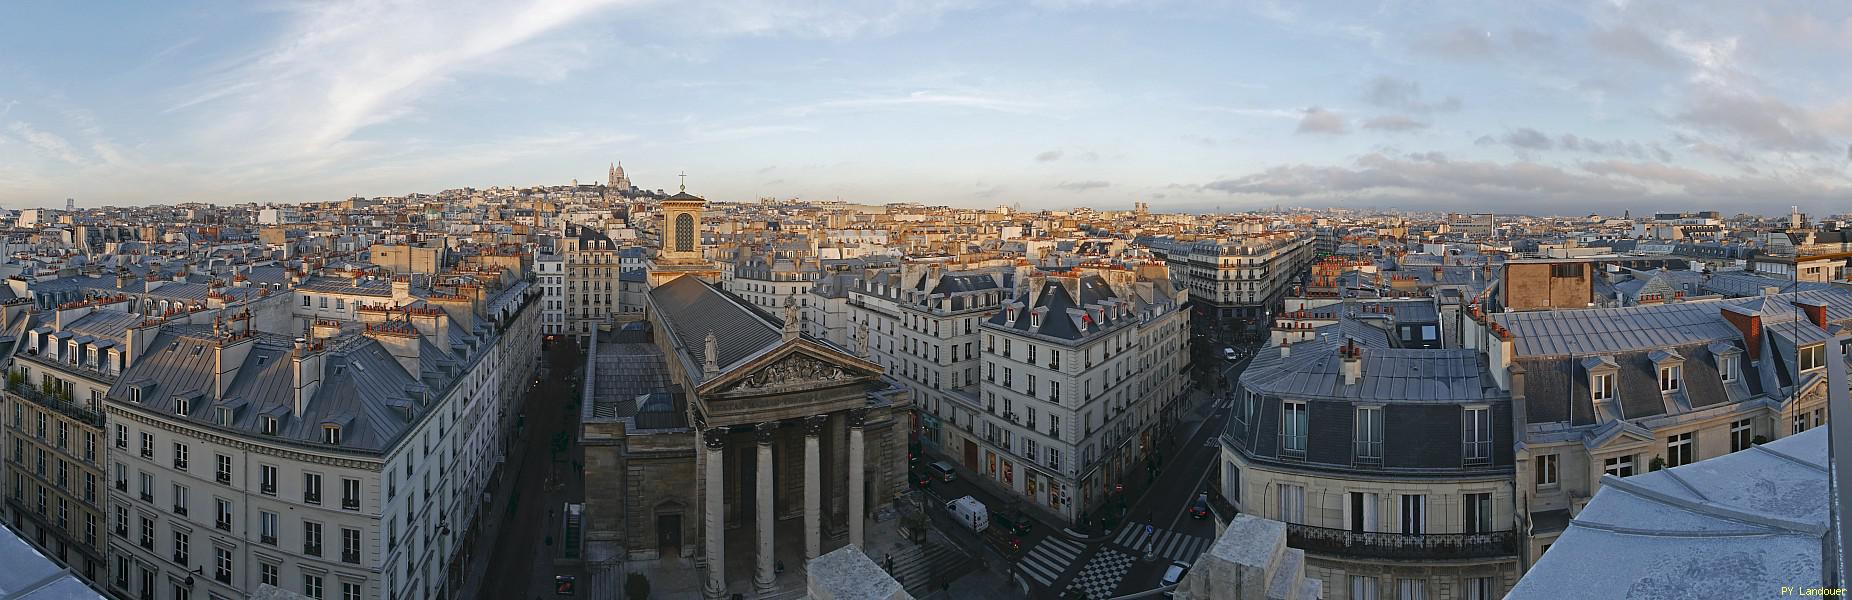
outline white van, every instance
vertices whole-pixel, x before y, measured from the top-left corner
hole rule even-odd
[[[988,529],[989,517],[986,506],[971,496],[965,496],[946,503],[945,507],[960,523],[976,532],[980,533]]]

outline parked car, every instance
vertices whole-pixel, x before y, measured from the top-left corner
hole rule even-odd
[[[1237,359],[1237,354],[1235,350],[1231,347],[1225,347],[1223,350],[1223,355],[1226,360],[1232,361]]]
[[[953,467],[950,463],[943,461],[938,461],[929,465],[929,470],[943,481],[950,482],[955,479],[955,473]]]
[[[1182,561],[1175,561],[1170,564],[1166,570],[1159,583],[1160,587],[1176,586],[1187,573],[1191,566],[1190,564]],[[1174,596],[1174,590],[1164,592],[1165,597],[1170,597]]]
[[[1188,510],[1193,519],[1205,519],[1211,516],[1207,494],[1199,494],[1192,502]]]
[[[1026,535],[1031,529],[1033,521],[1020,513],[1012,514],[1007,514],[1000,512],[991,516],[993,520],[999,525],[1012,534],[1019,536]]]

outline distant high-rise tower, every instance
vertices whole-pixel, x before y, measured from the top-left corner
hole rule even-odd
[[[66,205],[66,212],[74,211],[74,198],[67,198]]]
[[[624,171],[620,163],[613,163],[610,168],[608,178],[608,187],[621,191],[628,190],[631,188],[631,183]]]

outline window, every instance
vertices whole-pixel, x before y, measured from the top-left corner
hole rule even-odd
[[[138,472],[139,480],[139,490],[141,499],[145,502],[153,503],[153,494],[154,480],[153,476],[145,472]]]
[[[1594,376],[1591,389],[1592,393],[1592,398],[1597,401],[1608,400],[1614,398],[1615,392],[1615,374],[1611,373],[1602,373]]]
[[[1692,433],[1688,432],[1667,437],[1667,450],[1666,467],[1674,467],[1691,463],[1695,458],[1695,446]]]
[[[220,407],[215,410],[215,422],[220,426],[225,427],[229,427],[233,425],[233,413],[232,409],[224,407]]]
[[[312,307],[312,297],[305,295],[301,297],[301,307]]]
[[[150,433],[146,432],[142,432],[139,437],[140,441],[140,454],[142,458],[149,459],[154,459],[154,436]]]
[[[178,484],[174,484],[172,489],[173,491],[174,514],[183,516],[187,515],[190,504],[190,496],[188,488]]]
[[[315,600],[323,600],[323,590],[322,577],[309,574],[303,574],[304,588],[304,595]]]
[[[268,465],[260,465],[260,490],[263,494],[275,496],[276,493],[277,471],[276,467]]]
[[[144,516],[139,518],[139,532],[140,534],[139,545],[145,549],[152,551],[154,548],[154,524],[153,520]]]
[[[1490,461],[1491,438],[1490,410],[1486,407],[1465,407],[1463,414],[1463,454],[1466,464],[1484,464]]]
[[[1731,453],[1749,448],[1753,442],[1753,428],[1751,419],[1744,419],[1732,422],[1729,429],[1731,441]]]
[[[218,582],[229,584],[232,580],[232,554],[230,550],[223,548],[215,547],[215,566],[214,577]]]
[[[1545,454],[1534,457],[1535,485],[1538,487],[1553,486],[1558,484],[1558,462],[1559,456],[1555,454]]]
[[[1682,371],[1682,366],[1667,366],[1659,368],[1659,379],[1660,387],[1662,392],[1674,392],[1680,390],[1680,379]]]
[[[1287,523],[1304,524],[1304,487],[1300,485],[1282,484],[1278,486],[1279,492],[1279,502],[1280,520]]]
[[[1355,450],[1357,459],[1361,461],[1380,461],[1382,457],[1383,430],[1383,412],[1381,407],[1357,407],[1356,412],[1355,433],[1356,437]]]
[[[341,429],[337,426],[327,425],[329,426],[323,426],[322,430],[323,436],[322,435],[323,443],[331,445],[341,445]]]
[[[350,510],[359,510],[360,506],[360,481],[356,479],[342,478],[342,499],[341,504],[342,508]]]
[[[1818,344],[1799,349],[1799,359],[1800,371],[1805,372],[1820,368],[1825,365],[1825,358],[1824,344]]]
[[[1584,265],[1580,263],[1560,263],[1551,265],[1551,276],[1554,278],[1579,278],[1583,276]]]
[[[221,530],[230,531],[232,518],[232,505],[230,501],[220,498],[215,498],[215,527]]]
[[[1490,533],[1493,529],[1493,518],[1492,498],[1490,493],[1470,493],[1463,496],[1463,521],[1464,533],[1471,534]]]
[[[190,564],[189,545],[190,535],[186,532],[177,529],[173,531],[173,543],[174,561],[182,565],[186,565]]]
[[[114,527],[116,535],[126,538],[128,531],[128,512],[126,506],[118,505],[114,507]]]
[[[278,423],[276,417],[266,415],[261,418],[261,430],[264,435],[276,435],[278,430]]]
[[[1807,430],[1811,419],[1807,413],[1800,413],[1791,416],[1791,434],[1797,434]]]
[[[1493,584],[1493,578],[1488,577],[1463,578],[1462,583],[1463,592],[1461,596],[1462,600],[1495,600]]]
[[[87,462],[96,463],[96,435],[88,431],[83,432],[84,444],[83,458]]]
[[[1408,534],[1418,534],[1425,533],[1425,496],[1418,494],[1402,494],[1400,497],[1401,533]]]
[[[182,443],[176,442],[173,445],[174,456],[173,454],[174,466],[177,470],[185,471],[188,468],[189,450],[188,446]]]
[[[1398,600],[1426,600],[1426,581],[1418,579],[1397,579],[1398,595]]]
[[[1719,358],[1721,365],[1720,373],[1722,381],[1727,383],[1736,381],[1740,376],[1740,366],[1738,357],[1733,354]]]
[[[1281,427],[1282,451],[1290,453],[1303,454],[1306,449],[1307,410],[1304,401],[1282,400]]]
[[[319,505],[321,502],[321,493],[322,483],[320,474],[304,473],[304,501],[309,504],[314,504]]]
[[[118,424],[115,427],[115,446],[119,449],[127,451],[128,447],[128,438],[126,425]]]
[[[305,521],[303,524],[303,551],[306,555],[318,557],[322,555],[322,526],[318,523]]]
[[[1378,595],[1377,578],[1370,576],[1350,575],[1351,589],[1350,600],[1380,600]]]
[[[1378,494],[1373,492],[1358,492],[1354,491],[1348,493],[1349,531],[1357,533],[1371,533],[1379,530],[1378,515]]]
[[[278,585],[280,569],[278,565],[269,563],[260,563],[260,582],[269,585],[274,586]]]
[[[264,511],[260,511],[260,542],[267,545],[275,546],[278,542],[279,516],[275,513]]]
[[[231,484],[232,461],[231,457],[223,454],[216,454],[215,459],[216,466],[215,473],[215,477],[216,481],[222,484]]]
[[[1604,474],[1622,478],[1631,476],[1634,472],[1634,462],[1632,456],[1620,456],[1622,457],[1609,458],[1604,461]]]
[[[342,550],[341,561],[357,565],[360,561],[361,537],[361,532],[356,529],[343,528],[341,532],[342,540]]]

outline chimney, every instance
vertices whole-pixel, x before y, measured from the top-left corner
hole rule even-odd
[[[1724,306],[1721,311],[1721,315],[1742,334],[1746,347],[1746,354],[1751,362],[1759,360],[1762,331],[1761,317],[1759,312],[1737,306]]]
[[[1291,338],[1289,337],[1282,340],[1279,346],[1279,356],[1283,359],[1290,357]]]
[[[1793,304],[1803,312],[1809,321],[1822,329],[1827,329],[1826,303],[1816,299],[1809,298],[1796,300]]]
[[[325,355],[318,347],[313,345],[306,338],[296,338],[292,357],[294,381],[293,382],[294,393],[293,416],[302,417],[320,386]]]
[[[1361,349],[1356,346],[1354,341],[1348,341],[1345,346],[1340,348],[1341,359],[1340,368],[1340,374],[1346,387],[1356,385],[1361,379],[1363,372],[1363,366],[1361,360]]]
[[[221,337],[215,349],[214,364],[215,386],[216,394],[212,397],[215,401],[224,399],[231,384],[237,375],[255,342],[255,338],[246,336],[229,340]]]
[[[414,379],[423,377],[420,359],[420,336],[416,328],[407,321],[387,321],[379,323],[365,325],[363,335],[378,342]]]

